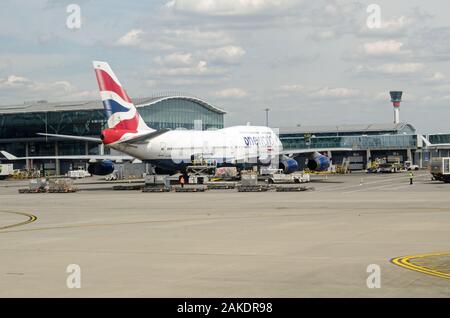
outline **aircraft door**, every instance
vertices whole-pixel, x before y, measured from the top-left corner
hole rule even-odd
[[[166,151],[166,144],[165,142],[161,142],[160,145],[160,149],[159,156],[162,157],[165,155]]]

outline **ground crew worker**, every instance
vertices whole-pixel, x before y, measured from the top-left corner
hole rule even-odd
[[[411,170],[409,173],[410,185],[414,184],[413,183],[414,174]]]
[[[180,179],[180,183],[182,188],[184,188],[185,180],[184,176],[181,176]]]

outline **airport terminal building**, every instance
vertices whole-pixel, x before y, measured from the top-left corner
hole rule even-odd
[[[384,159],[390,162],[394,162],[398,160],[402,163],[407,160],[412,161],[421,167],[427,167],[431,156],[450,156],[450,149],[440,149],[433,151],[427,150],[413,125],[408,123],[388,123],[386,124],[346,125],[328,126],[304,126],[280,128],[280,138],[285,149],[303,149],[308,148],[312,149],[327,148],[351,148],[353,151],[339,151],[328,153],[335,164],[341,164],[344,158],[348,158],[350,161],[349,170],[363,170],[371,160]],[[431,143],[450,143],[450,134],[425,135]],[[297,156],[300,167],[303,167],[306,160],[306,156]]]
[[[53,103],[42,101],[0,107],[0,149],[11,153],[18,157],[29,156],[88,155],[99,154],[100,150],[98,144],[88,142],[57,139],[37,135],[37,133],[47,133],[98,137],[103,129],[106,128],[106,118],[101,100],[92,101],[70,102]],[[155,129],[167,128],[174,129],[198,129],[207,130],[224,128],[224,111],[197,97],[179,94],[166,94],[160,96],[145,98],[137,98],[133,99],[143,119],[149,126]],[[72,160],[41,160],[35,163],[15,162],[13,167],[18,169],[27,167],[26,166],[59,174],[63,174],[79,166],[85,166],[85,163]],[[109,149],[105,149],[106,154]]]

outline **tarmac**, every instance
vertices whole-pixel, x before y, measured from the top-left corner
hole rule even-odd
[[[241,193],[236,190],[211,190],[200,193],[143,193],[139,191],[111,191],[112,185],[90,185],[83,181],[76,193],[19,194],[17,190],[27,184],[23,181],[0,181],[0,297],[450,297],[450,185],[431,181],[427,171],[418,171],[411,186],[406,173],[388,174],[353,173],[348,175],[313,176],[314,191],[296,192]],[[66,270],[71,263],[80,267],[80,288],[68,288],[67,280],[73,277]],[[379,279],[372,276],[374,266],[380,269]]]

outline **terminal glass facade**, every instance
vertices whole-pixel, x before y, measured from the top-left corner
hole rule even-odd
[[[203,130],[212,129],[219,129],[224,127],[223,114],[212,111],[193,101],[181,99],[166,99],[147,107],[139,107],[139,112],[147,124],[151,127],[158,130],[163,128],[178,129],[176,128],[194,129],[194,120],[201,120]]]
[[[105,116],[103,110],[85,110],[81,111],[62,111],[40,112],[24,113],[0,114],[0,139],[33,138],[37,137],[36,133],[44,133],[61,134],[85,136],[92,135],[99,135],[106,122]]]
[[[434,135],[429,135],[429,141],[434,144],[449,143],[450,143],[450,134],[436,134]]]
[[[356,136],[344,136],[336,137],[338,136],[326,137],[312,137],[308,143],[302,135],[302,137],[298,136],[294,137],[287,135],[280,135],[280,139],[282,142],[284,149],[327,148],[351,148],[356,150],[379,149],[415,148],[417,144],[416,135],[386,135]]]

